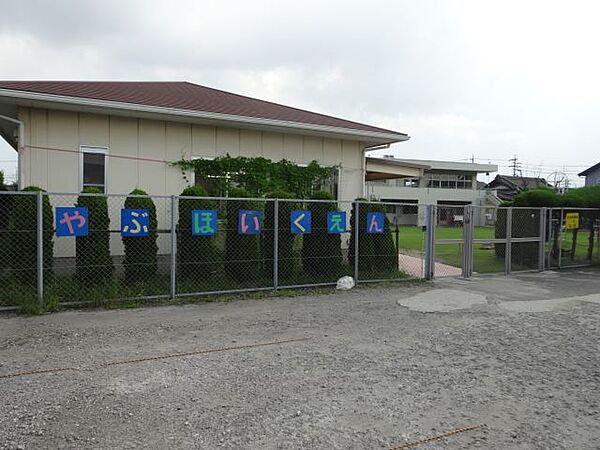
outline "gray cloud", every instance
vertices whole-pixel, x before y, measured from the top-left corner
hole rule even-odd
[[[392,128],[411,134],[412,140],[392,148],[401,156],[458,159],[474,156],[504,162],[514,153],[535,165],[544,162],[546,172],[561,165],[595,164],[595,143],[600,138],[594,118],[600,110],[600,91],[597,84],[600,68],[588,55],[599,36],[590,17],[594,17],[594,3],[574,2],[568,9],[547,2],[395,1],[346,2],[218,1],[103,2],[59,1],[15,1],[0,18],[0,62],[6,79],[181,79]]]

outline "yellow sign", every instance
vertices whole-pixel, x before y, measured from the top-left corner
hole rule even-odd
[[[568,229],[578,229],[579,227],[579,213],[567,213],[566,216],[566,221],[565,228]]]

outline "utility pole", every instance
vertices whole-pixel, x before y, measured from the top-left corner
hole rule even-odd
[[[510,163],[509,167],[512,168],[513,174],[513,176],[517,176],[517,172],[521,173],[521,165],[518,161],[517,155],[516,154],[512,157],[514,158],[509,159],[509,163]]]

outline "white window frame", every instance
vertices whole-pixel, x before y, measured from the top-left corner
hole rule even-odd
[[[79,191],[81,192],[84,187],[84,154],[86,153],[101,154],[105,156],[104,165],[104,193],[107,194],[108,192],[108,159],[109,149],[108,147],[85,145],[80,145],[79,158]]]

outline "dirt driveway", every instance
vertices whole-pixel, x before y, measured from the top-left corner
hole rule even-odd
[[[78,311],[38,317],[0,317],[0,448],[350,448],[390,448],[455,429],[478,425],[482,427],[424,444],[419,448],[568,449],[596,449],[600,440],[600,272],[585,271],[473,279],[469,281],[447,279],[428,285],[360,288],[349,292],[325,295],[111,311]],[[22,373],[50,368],[61,371],[29,374]]]

